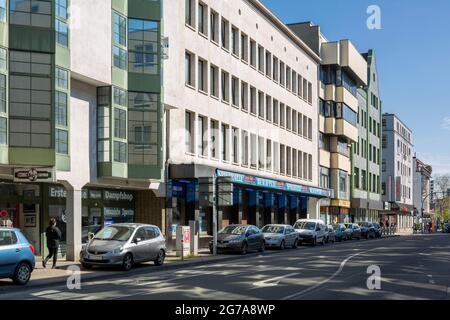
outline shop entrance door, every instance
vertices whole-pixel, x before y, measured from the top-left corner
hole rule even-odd
[[[87,243],[91,238],[94,235],[102,229],[104,225],[104,221],[102,212],[104,208],[97,207],[93,208],[83,207],[82,224],[82,243]]]

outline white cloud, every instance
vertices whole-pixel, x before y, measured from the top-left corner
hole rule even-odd
[[[441,125],[441,129],[445,130],[449,130],[450,132],[450,117],[445,117],[442,121]]]

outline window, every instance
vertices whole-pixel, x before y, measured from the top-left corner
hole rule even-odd
[[[248,36],[241,32],[241,58],[243,61],[248,62],[249,56],[248,58],[249,53],[248,48]]]
[[[256,46],[256,42],[254,40],[250,40],[250,65],[255,68],[256,68],[257,59]]]
[[[357,95],[357,86],[355,82],[347,75],[347,73],[340,69],[339,68],[336,72],[336,85],[341,86],[342,86],[348,90],[352,95],[356,97]]]
[[[250,134],[250,165],[252,168],[256,168],[257,164],[257,138],[255,134]]]
[[[330,151],[330,137],[325,135],[326,134],[320,133],[319,134],[319,148],[326,151]]]
[[[230,42],[229,35],[229,23],[226,19],[222,18],[221,25],[221,47],[227,50],[229,49],[229,40]]]
[[[6,113],[7,108],[6,101],[7,94],[6,89],[6,76],[1,74],[0,75],[0,114],[2,113]]]
[[[97,149],[98,162],[110,162],[110,121],[111,99],[111,87],[99,87],[97,90]]]
[[[250,112],[255,115],[256,115],[257,109],[256,111],[257,105],[256,99],[257,101],[256,92],[256,88],[252,87],[250,87]]]
[[[117,141],[114,141],[114,161],[117,162],[121,163],[125,163],[127,162],[126,158],[127,152],[126,147],[126,143]]]
[[[259,91],[258,94],[258,115],[260,118],[264,118],[264,93],[261,91]]]
[[[311,140],[312,140],[312,119],[308,118],[308,139]]]
[[[366,172],[365,170],[361,170],[361,184],[362,190],[367,191],[367,179]]]
[[[6,145],[7,143],[7,118],[1,117],[0,118],[0,145]]]
[[[62,92],[56,91],[55,94],[55,119],[56,125],[64,126],[68,126],[67,119],[67,94]]]
[[[352,125],[355,126],[357,125],[357,120],[356,122],[357,115],[355,111],[353,111],[350,107],[343,103],[337,103],[336,106],[336,118],[339,119],[343,119]]]
[[[308,82],[304,77],[303,79],[303,88],[302,90],[303,94],[303,98],[306,102],[307,101],[308,89]]]
[[[60,129],[56,129],[55,134],[55,141],[56,153],[68,155],[68,131]]]
[[[239,162],[239,129],[234,127],[232,129],[232,146],[231,153],[232,151],[231,157],[232,161],[234,164],[238,164]]]
[[[273,62],[272,64],[273,68],[272,77],[274,81],[278,82],[279,80],[279,61],[277,57],[273,56]]]
[[[296,96],[297,94],[297,89],[298,91],[297,84],[297,74],[293,69],[292,71],[292,85],[291,89]]]
[[[210,120],[210,154],[211,158],[216,159],[218,159],[218,145],[219,141],[218,138],[219,132],[218,121],[214,120]]]
[[[298,129],[297,122],[297,113],[293,108],[292,111],[292,118],[291,116],[292,125],[291,130],[292,128],[293,133],[297,133],[297,127]]]
[[[63,89],[68,89],[68,71],[60,68],[58,67],[57,66],[55,72],[56,82],[56,86]]]
[[[62,46],[67,47],[68,47],[68,28],[67,23],[58,19],[57,19],[55,24],[56,32],[56,42]]]
[[[114,66],[120,69],[125,70],[126,70],[127,60],[127,54],[126,50],[123,49],[116,46],[114,46],[113,50],[114,62]]]
[[[279,124],[279,104],[278,100],[274,99],[273,100],[273,110],[272,114],[273,118],[273,123],[277,125]]]
[[[303,153],[303,179],[306,180],[308,179],[308,155],[307,153]]]
[[[242,132],[242,136],[241,143],[242,144],[241,149],[241,164],[245,166],[248,166],[249,162],[249,135],[247,131],[243,130]]]
[[[200,156],[207,157],[208,155],[208,151],[207,147],[208,143],[207,128],[208,123],[206,118],[202,116],[198,116],[198,134],[197,138],[198,144],[198,155]]]
[[[222,124],[221,127],[221,157],[222,161],[229,161],[229,142],[230,128],[228,125],[224,124]]]
[[[285,66],[284,62],[280,61],[280,84],[281,86],[285,86],[286,75],[285,72]]]
[[[302,151],[298,151],[298,176],[301,180],[302,179],[304,178],[303,169],[303,153]]]
[[[229,103],[229,85],[230,87],[229,78],[229,74],[226,72],[222,70],[221,77],[221,91],[222,101]]]
[[[198,61],[198,89],[201,91],[206,93],[208,91],[207,84],[207,63],[206,61],[199,58]]]
[[[219,41],[219,17],[218,13],[212,10],[210,12],[210,34],[211,40],[218,44]]]
[[[218,98],[219,96],[219,72],[217,67],[213,65],[211,65],[210,70],[210,90],[211,96]]]
[[[3,246],[7,246],[17,244],[18,240],[16,235],[15,232],[11,231],[2,230],[1,232],[0,230],[0,247]]]
[[[264,148],[265,142],[263,137],[258,137],[258,169],[261,170],[265,170],[265,152]]]
[[[195,152],[194,147],[194,136],[193,138],[194,130],[194,124],[193,113],[187,111],[185,114],[185,144],[186,152],[193,154]]]
[[[308,137],[309,128],[308,125],[308,118],[305,116],[303,116],[303,136],[306,140]]]
[[[113,13],[114,25],[114,66],[126,70],[126,52],[125,48],[127,47],[127,19],[123,16],[115,12]]]
[[[292,81],[291,78],[291,69],[288,65],[286,68],[286,88],[287,90],[291,90]]]
[[[280,171],[280,167],[279,150],[280,150],[279,145],[277,142],[274,142],[273,145],[273,170],[275,173],[279,173]]]
[[[356,189],[359,189],[360,187],[360,181],[359,168],[356,168],[355,166],[354,171],[354,185]]]
[[[126,116],[126,110],[125,110],[118,108],[114,108],[114,136],[115,138],[126,139],[126,125],[127,121]]]
[[[160,95],[155,93],[135,92],[128,92],[128,163],[134,165],[158,165],[158,113],[160,102]]]
[[[286,128],[287,130],[291,130],[292,128],[292,120],[291,115],[292,117],[291,109],[288,105],[286,108]]]
[[[347,176],[348,178],[347,172],[340,170],[339,171],[339,177],[338,175],[339,181],[339,189],[340,197],[343,198],[347,198]]]
[[[7,7],[7,0],[0,0],[0,22],[1,22],[5,23],[7,20],[7,11],[6,13]]]
[[[302,98],[303,96],[303,79],[301,75],[298,75],[297,84],[297,94],[299,98]]]
[[[264,47],[258,45],[258,70],[263,73],[264,73]]]
[[[236,77],[232,77],[231,87],[232,105],[238,107],[239,107],[239,101],[240,103],[239,94],[239,81]]]
[[[208,13],[207,7],[206,5],[200,2],[198,4],[198,31],[202,34],[207,36],[207,28],[208,20],[207,11]]]
[[[312,155],[309,154],[308,157],[308,180],[312,181],[313,176],[312,163]]]
[[[329,169],[325,167],[320,167],[320,187],[325,188],[330,188],[330,182]]]
[[[120,106],[127,107],[127,93],[125,90],[115,87],[113,87],[114,96],[113,97],[113,103]]]
[[[190,86],[193,87],[195,86],[195,74],[194,59],[194,55],[186,51],[185,56],[185,83]]]
[[[266,168],[268,171],[272,171],[272,141],[268,139],[266,141]]]
[[[289,176],[293,175],[292,174],[292,158],[291,147],[286,147],[286,174]]]
[[[283,129],[285,126],[286,116],[285,109],[285,105],[282,103],[280,103],[280,125]]]
[[[266,120],[270,122],[272,121],[272,98],[268,95],[266,95]]]
[[[338,137],[337,140],[337,152],[347,157],[350,157],[350,151],[347,139],[346,138]]]
[[[190,26],[194,28],[195,28],[195,10],[194,8],[195,4],[195,0],[185,0],[185,23]]]
[[[292,149],[292,176],[294,177],[298,177],[298,166],[297,155],[297,151],[296,149]]]
[[[309,104],[312,104],[312,99],[313,101],[312,94],[312,83],[308,82],[308,97],[307,99]]]
[[[265,69],[266,73],[266,76],[271,77],[272,75],[272,56],[270,52],[268,51],[266,51],[265,56],[265,61],[266,65]]]
[[[68,17],[67,10],[67,0],[56,0],[55,3],[55,15],[60,18],[65,19],[69,18]]]
[[[129,71],[134,73],[147,74],[152,74],[154,75],[158,74],[158,67],[160,58],[158,52],[159,40],[159,23],[153,21],[133,19],[129,19],[129,31],[128,35],[129,41]]]
[[[52,1],[48,0],[35,0],[31,1],[27,0],[10,0],[10,23],[16,25],[24,25],[36,27],[48,28],[52,28]]]
[[[297,131],[298,135],[302,136],[303,134],[303,115],[300,113],[298,113],[297,125],[298,127],[297,126]]]
[[[242,110],[246,111],[247,113],[248,109],[248,84],[244,82],[241,82],[241,106]]]
[[[232,30],[231,34],[232,40],[231,38],[232,50],[232,54],[236,55],[234,56],[239,56],[239,30],[234,26],[232,26]]]
[[[286,162],[285,149],[285,145],[281,144],[280,145],[280,172],[281,174],[285,174],[286,172]]]

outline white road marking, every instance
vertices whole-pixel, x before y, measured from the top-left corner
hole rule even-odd
[[[325,284],[333,279],[341,273],[346,263],[357,256],[358,256],[365,253],[379,249],[383,249],[382,247],[380,248],[375,248],[357,253],[352,255],[348,257],[344,260],[341,263],[339,268],[333,275],[326,279],[313,286],[303,290],[297,293],[281,298],[280,300],[287,300],[295,298],[305,294]]]
[[[42,291],[36,292],[31,295],[36,296],[40,297],[38,296],[40,296],[52,294],[59,293],[62,291],[54,290],[45,290],[47,291]]]
[[[253,283],[254,286],[258,288],[266,287],[270,287],[277,286],[282,279],[287,278],[293,276],[299,275],[299,273],[292,273],[282,276],[280,276],[256,282]]]

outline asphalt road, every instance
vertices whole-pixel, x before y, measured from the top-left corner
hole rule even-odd
[[[88,300],[103,299],[169,299],[198,300],[207,299],[242,300],[269,299],[282,300],[301,299],[340,299],[345,300],[378,299],[450,299],[450,235],[438,234],[434,235],[417,235],[375,240],[357,240],[312,248],[289,249],[275,254],[252,254],[237,260],[183,269],[146,273],[141,269],[136,273],[113,274],[107,279],[81,281],[81,290],[70,290],[64,285],[56,285],[43,288],[12,288],[5,293],[0,293],[0,299],[36,299],[53,300],[76,299]],[[380,270],[380,289],[370,290],[367,285],[368,279],[372,274],[367,272],[369,267]],[[376,279],[370,278],[368,284],[377,285]]]

